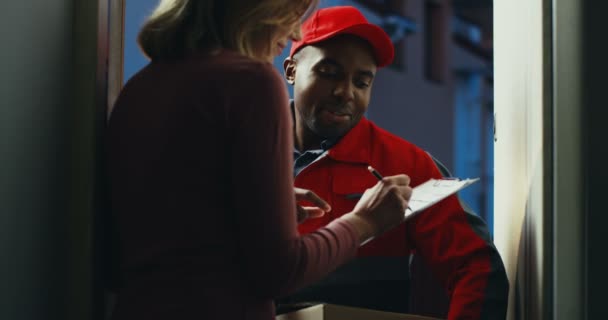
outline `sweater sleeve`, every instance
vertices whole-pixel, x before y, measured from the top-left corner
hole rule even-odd
[[[505,319],[509,287],[503,263],[499,254],[492,242],[485,222],[464,207],[457,197],[453,195],[430,208],[412,220],[408,227],[408,232],[415,244],[417,254],[421,256],[437,277],[447,289],[450,297],[450,307],[447,319]],[[419,168],[425,168],[428,174],[436,178],[441,177],[440,172],[428,155]]]
[[[293,187],[292,164],[293,141],[292,132],[292,120],[289,113],[287,92],[282,79],[270,64],[265,64],[243,75],[238,81],[244,81],[246,90],[237,95],[230,107],[229,116],[232,170],[231,190],[238,222],[237,230],[242,269],[247,288],[257,297],[272,298],[289,293],[322,277],[355,256],[358,245],[357,233],[352,225],[344,221],[335,221],[326,227],[305,236],[300,236],[297,231],[295,199]]]

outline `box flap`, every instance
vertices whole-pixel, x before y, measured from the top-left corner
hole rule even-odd
[[[276,320],[437,320],[439,319],[415,315],[378,311],[374,310],[328,304],[320,304],[314,306],[277,316]]]

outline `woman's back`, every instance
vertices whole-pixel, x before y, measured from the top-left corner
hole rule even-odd
[[[234,186],[237,163],[234,158],[235,132],[246,128],[234,128],[247,123],[248,105],[260,88],[267,90],[268,85],[275,86],[276,94],[287,102],[284,86],[270,64],[257,62],[232,52],[225,51],[212,57],[197,56],[175,63],[151,63],[128,82],[114,108],[109,127],[109,164],[112,210],[118,229],[121,245],[121,270],[124,281],[115,315],[116,319],[195,318],[222,313],[223,318],[256,311],[246,310],[248,301],[238,301],[245,287],[239,253],[242,249]],[[257,312],[268,313],[267,306]],[[233,301],[226,301],[226,297],[233,297]],[[235,159],[245,162],[250,159]],[[291,186],[285,188],[291,193]]]

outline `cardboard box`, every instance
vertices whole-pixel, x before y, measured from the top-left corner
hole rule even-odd
[[[277,320],[439,320],[439,319],[421,316],[372,310],[360,308],[342,306],[330,304],[319,304],[292,312],[283,314],[276,317]]]

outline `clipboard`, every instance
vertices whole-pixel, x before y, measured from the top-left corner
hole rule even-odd
[[[450,178],[444,178],[442,179],[431,179],[413,188],[412,195],[409,201],[409,207],[405,212],[405,217],[408,218],[417,213],[439,202],[449,196],[457,192],[478,181],[479,178],[466,179]]]

